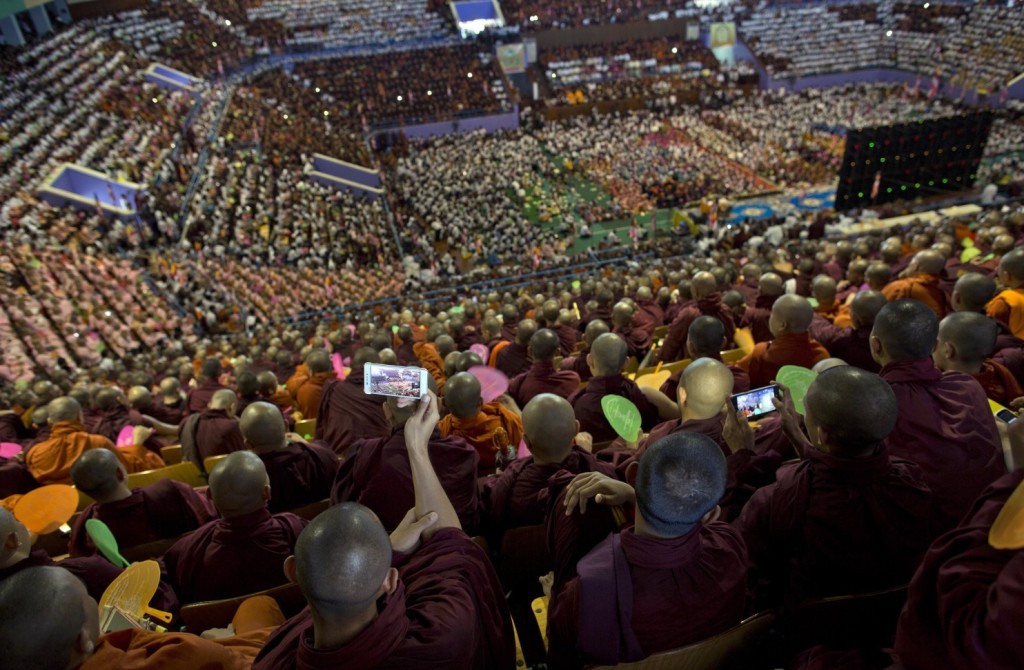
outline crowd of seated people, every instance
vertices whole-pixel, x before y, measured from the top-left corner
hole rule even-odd
[[[508,24],[518,25],[521,29],[538,31],[553,28],[574,28],[583,26],[633,22],[647,20],[649,16],[681,17],[699,16],[702,11],[692,4],[674,0],[609,0],[605,2],[591,4],[559,0],[555,2],[538,2],[531,0],[509,0],[501,4]]]
[[[955,597],[962,607],[991,607],[995,591],[1000,612],[1020,607],[1004,567],[1021,549],[992,550],[988,534],[997,510],[1020,483],[1020,425],[998,431],[988,400],[1022,407],[1024,291],[1024,213],[1017,207],[828,240],[813,233],[817,216],[746,223],[726,229],[700,253],[680,254],[671,242],[649,263],[607,268],[577,282],[558,276],[508,293],[468,291],[456,301],[424,309],[414,296],[399,295],[394,310],[360,310],[345,318],[280,328],[259,324],[233,335],[146,349],[71,373],[35,375],[23,388],[4,385],[3,439],[28,448],[24,456],[1,462],[4,507],[43,483],[73,483],[95,498],[86,518],[105,518],[128,548],[155,534],[171,542],[157,557],[165,568],[161,601],[175,617],[184,604],[256,593],[293,578],[312,605],[337,573],[321,569],[356,537],[354,528],[372,529],[378,543],[398,542],[412,522],[440,527],[419,546],[403,544],[397,575],[382,558],[379,579],[404,579],[376,611],[376,581],[358,595],[378,613],[357,635],[383,634],[376,626],[400,616],[387,607],[439,597],[444,612],[490,632],[435,640],[413,637],[419,654],[429,647],[457,658],[482,657],[474,667],[513,667],[514,643],[506,598],[522,598],[468,535],[495,537],[529,525],[549,542],[548,662],[557,669],[633,660],[700,641],[737,625],[747,615],[820,598],[889,590],[908,604],[875,649],[863,649],[857,625],[844,640],[850,647],[809,652],[831,668],[838,658],[877,653],[912,670],[927,668],[954,652],[966,660],[958,667],[985,667],[987,657],[1024,659],[1014,628],[1003,632],[1000,617],[959,621],[961,611],[928,604]],[[27,533],[6,509],[0,511],[5,572],[0,573],[0,613],[15,600],[23,617],[41,617],[24,594],[69,570],[84,580],[77,592],[100,591],[118,573],[88,559],[96,549],[73,531],[70,563],[53,566],[42,549],[28,563]],[[142,445],[150,430],[133,431],[136,444],[116,449],[104,431],[150,423],[201,453],[227,457],[210,471],[208,498],[174,483],[129,489],[124,476],[157,457]],[[148,648],[172,646],[194,665],[222,653],[255,655],[255,668],[293,664],[292,632],[330,624],[305,612],[267,622],[258,636],[207,647],[195,633],[130,632]],[[421,404],[331,402],[358,390],[366,363],[400,360],[427,368],[439,392]],[[752,427],[734,411],[721,411],[738,384],[767,385],[785,364],[817,368],[799,415],[784,390],[776,415]],[[636,645],[608,646],[582,601],[603,612],[616,602],[591,590],[615,577],[614,560],[627,561]],[[681,394],[640,387],[622,371],[652,350],[669,361],[694,357],[677,378]],[[631,398],[642,418],[636,441],[616,440],[599,403],[608,394]],[[479,380],[464,370],[486,363],[508,371],[522,406],[509,395],[484,403]],[[720,359],[738,325],[761,333],[755,346],[730,367]],[[701,499],[680,508],[676,469],[699,474]],[[36,636],[26,632],[4,640],[6,651],[41,658]],[[972,589],[944,590],[944,569],[978,576]],[[661,633],[666,584],[684,583],[671,604],[672,629]],[[317,420],[309,439],[286,432],[297,413]],[[330,497],[330,508],[308,520],[289,511]],[[337,380],[329,356],[348,357],[351,377]],[[510,437],[523,438],[525,456],[503,460]],[[958,238],[972,237],[980,255],[964,262]],[[450,570],[448,579],[423,583],[416,571]],[[354,653],[343,646],[322,642],[309,654]],[[144,531],[132,530],[129,514],[144,515]],[[498,352],[485,362],[472,344]],[[579,356],[589,383],[580,389]],[[109,637],[93,658],[112,652]],[[624,507],[617,522],[608,506]]]
[[[333,96],[347,118],[365,117],[377,124],[411,124],[455,117],[471,113],[477,115],[507,111],[511,108],[512,100],[495,61],[471,43],[454,47],[396,51],[370,56],[355,56],[327,61],[309,61],[297,64],[294,74]]]

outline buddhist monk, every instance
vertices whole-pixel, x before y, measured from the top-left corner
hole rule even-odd
[[[1001,477],[983,492],[957,527],[936,540],[928,550],[908,589],[908,598],[899,622],[895,647],[902,666],[910,670],[929,670],[933,668],[1007,670],[1024,667],[1024,650],[1020,642],[1019,617],[1023,606],[1021,584],[1024,579],[1021,548],[996,550],[990,543],[990,532],[995,521],[1005,509],[1008,498],[1021,486],[1024,470],[1018,470]]]
[[[325,443],[339,455],[344,455],[351,444],[360,439],[378,437],[388,432],[390,427],[384,415],[382,396],[369,395],[364,392],[364,366],[368,363],[380,363],[379,353],[368,347],[362,347],[352,356],[351,371],[344,380],[331,380],[323,387],[316,428],[316,439]]]
[[[130,628],[101,636],[97,598],[87,591],[79,579],[56,567],[32,567],[0,583],[0,614],[6,624],[0,628],[0,642],[4,650],[4,667],[10,670],[38,670],[44,668],[72,668],[80,670],[109,670],[113,668],[128,668],[162,670],[186,670],[215,667],[224,670],[246,670],[276,624],[284,619],[275,601],[265,596],[248,600],[241,605],[232,623],[237,634],[223,639],[211,640],[187,633],[166,633]]]
[[[715,317],[722,321],[727,342],[732,343],[735,330],[735,325],[731,311],[722,303],[717,281],[711,272],[698,272],[693,278],[691,288],[696,303],[682,308],[670,327],[661,350],[658,354],[660,361],[670,362],[680,359],[684,351],[685,342],[691,323],[702,315]]]
[[[229,598],[258,592],[284,583],[283,562],[292,553],[296,539],[307,522],[291,513],[272,515],[266,506],[271,496],[270,480],[262,460],[255,453],[244,451],[231,454],[215,467],[209,478],[209,491],[221,518],[208,523],[178,541],[164,555],[163,562],[170,580],[182,603]]]
[[[580,332],[568,322],[563,322],[561,305],[555,300],[548,300],[542,304],[542,314],[546,328],[554,332],[559,340],[559,346],[558,353],[564,357],[572,354],[575,350],[577,340]]]
[[[270,402],[276,406],[284,412],[289,411],[294,405],[294,401],[289,393],[280,387],[277,377],[272,371],[263,371],[257,374],[257,379],[260,389],[260,394],[263,400]]]
[[[384,528],[390,531],[398,526],[414,502],[414,490],[410,462],[405,440],[405,424],[414,414],[417,404],[389,396],[384,403],[384,411],[391,427],[387,436],[357,441],[341,465],[331,492],[332,503],[358,502],[375,512]],[[472,533],[478,527],[479,505],[476,481],[480,457],[476,448],[462,437],[455,435],[443,436],[438,428],[430,435],[428,449],[431,462],[447,495],[458,515],[463,528]]]
[[[986,315],[970,312],[956,312],[943,319],[939,326],[938,343],[932,355],[936,367],[943,371],[955,370],[969,374],[977,380],[990,400],[1007,407],[1016,399],[1024,395],[1024,390],[1009,370],[999,363],[991,359],[998,332],[997,323]]]
[[[652,338],[650,334],[633,326],[634,308],[629,302],[621,301],[613,307],[612,322],[613,332],[619,335],[628,345],[628,357],[634,359],[638,363],[644,359],[652,343]]]
[[[866,282],[871,290],[883,291],[890,281],[892,276],[892,268],[888,265],[884,263],[871,263],[868,267],[865,273]]]
[[[988,304],[997,293],[997,288],[995,280],[987,275],[976,272],[969,272],[958,279],[953,289],[950,302],[953,310],[957,312],[967,312],[986,313],[986,308]]]
[[[1005,471],[1001,442],[983,389],[971,376],[958,371],[941,372],[934,364],[931,355],[937,341],[939,321],[930,307],[913,300],[903,300],[885,305],[876,318],[870,341],[873,355],[881,367],[880,375],[893,388],[899,407],[899,420],[886,442],[891,455],[913,461],[920,466],[933,493],[945,524],[939,530],[948,529],[960,519],[973,499]]]
[[[179,438],[182,448],[182,459],[196,464],[200,470],[205,472],[204,460],[213,456],[222,455],[244,450],[246,446],[241,434],[236,416],[237,398],[234,392],[228,389],[222,389],[215,392],[211,398],[209,406],[200,413],[193,413],[188,416],[179,429]]]
[[[420,363],[431,375],[439,388],[443,388],[447,378],[444,369],[444,357],[440,354],[435,342],[437,338],[441,337],[444,331],[442,325],[436,324],[428,329],[425,341],[414,343],[414,352]]]
[[[533,363],[528,371],[521,374],[510,381],[508,393],[520,407],[524,407],[535,397],[543,393],[550,393],[566,399],[579,388],[580,376],[569,370],[555,370],[553,359],[559,352],[559,339],[554,331],[545,328],[537,331],[531,338],[529,347]]]
[[[339,464],[336,454],[324,445],[302,441],[296,436],[289,437],[284,419],[280,412],[274,405],[264,402],[257,402],[250,405],[242,414],[239,421],[240,430],[246,444],[263,462],[267,472],[273,494],[267,508],[273,513],[290,510],[328,498]]]
[[[660,422],[659,410],[644,394],[637,385],[622,374],[627,358],[628,347],[623,339],[614,333],[606,333],[595,340],[587,359],[593,377],[586,387],[579,390],[568,398],[583,431],[591,434],[595,443],[612,441],[617,435],[605,417],[601,405],[601,399],[608,395],[618,395],[632,402],[640,412],[643,430],[648,431]]]
[[[737,364],[750,375],[751,388],[759,388],[767,385],[773,381],[780,368],[787,365],[792,365],[810,368],[817,362],[829,357],[829,352],[819,343],[808,335],[808,329],[815,314],[807,299],[796,295],[787,295],[780,298],[773,304],[769,326],[774,339],[769,342],[763,342],[756,344],[753,350]]]
[[[317,517],[303,534],[285,568],[288,578],[299,585],[310,606],[287,622],[273,634],[254,663],[254,670],[320,667],[412,668],[461,668],[511,670],[515,664],[514,635],[503,592],[485,553],[461,530],[459,519],[431,464],[429,446],[438,417],[436,397],[431,393],[420,402],[403,427],[415,490],[415,504],[390,537],[371,510],[356,503],[337,504]]]
[[[215,356],[204,360],[201,367],[197,386],[188,390],[186,395],[184,409],[184,415],[201,412],[206,409],[214,393],[225,388],[220,382],[219,379],[223,372],[220,361]]]
[[[325,384],[338,378],[332,366],[331,358],[327,351],[320,349],[316,349],[309,353],[305,360],[309,375],[303,382],[297,385],[292,393],[296,407],[304,419],[317,419],[321,397]]]
[[[543,523],[548,502],[543,493],[547,492],[548,481],[555,473],[566,472],[574,475],[586,472],[598,472],[615,477],[614,467],[599,461],[591,454],[576,446],[574,440],[580,429],[571,405],[562,397],[548,393],[536,395],[523,409],[524,440],[530,452],[529,456],[518,459],[505,468],[497,478],[489,479],[483,493],[484,509],[498,528],[505,529]]]
[[[112,441],[116,441],[124,427],[142,425],[153,428],[155,432],[165,433],[173,435],[177,433],[177,426],[164,425],[152,419],[147,419],[137,411],[130,407],[128,399],[120,388],[113,387],[102,387],[95,393],[93,420],[86,425],[88,432],[105,437]],[[162,441],[155,434],[150,436],[145,445],[149,449],[158,453],[161,446],[166,446],[166,442]],[[144,387],[138,387],[141,391],[148,392]],[[138,397],[138,389],[135,396]]]
[[[185,401],[180,390],[180,381],[175,377],[166,377],[159,383],[159,394],[152,404],[147,406],[145,411],[139,410],[145,415],[151,416],[160,422],[172,425],[178,425],[185,416]]]
[[[530,366],[529,351],[529,344],[533,335],[538,329],[536,321],[532,319],[524,319],[519,322],[516,328],[515,340],[510,344],[499,351],[495,360],[495,367],[504,373],[508,378],[512,379],[528,370]]]
[[[140,445],[151,435],[152,430],[141,426],[135,428],[132,446],[116,448],[113,442],[103,437],[86,433],[82,425],[82,410],[77,401],[69,397],[61,397],[47,405],[48,423],[52,429],[50,438],[31,447],[25,457],[25,463],[30,473],[39,484],[72,484],[70,470],[75,461],[88,450],[101,448],[113,451],[129,472],[137,472],[162,467],[164,463],[161,458]]]
[[[110,528],[121,548],[132,547],[166,538],[173,538],[194,530],[216,517],[216,512],[206,498],[197,494],[190,485],[170,479],[164,479],[148,486],[131,489],[127,484],[127,471],[112,451],[104,449],[96,449],[84,452],[76,461],[71,470],[71,476],[76,488],[96,501],[79,514],[73,526],[69,543],[70,556],[92,555],[97,552],[85,530],[86,521],[93,518],[101,520]]]
[[[820,316],[831,323],[835,321],[840,312],[841,305],[836,300],[837,289],[836,280],[827,275],[818,275],[812,280],[811,292],[818,304],[814,309],[815,314]]]
[[[415,340],[412,328],[408,325],[401,325],[396,334],[398,345],[395,349],[395,353],[400,366],[419,366],[420,362],[414,350]]]
[[[746,306],[753,306],[756,300],[759,289],[759,281],[762,274],[761,267],[756,263],[751,262],[744,265],[741,271],[740,283],[736,287],[744,299]]]
[[[903,299],[916,299],[931,308],[941,320],[951,309],[946,295],[939,286],[940,276],[945,266],[945,259],[939,252],[932,250],[925,250],[917,253],[906,269],[907,278],[890,282],[882,291],[888,301],[892,302]]]
[[[774,338],[768,324],[774,303],[785,291],[782,278],[776,272],[768,272],[761,275],[758,284],[758,294],[753,304],[748,306],[739,325],[750,330],[755,343],[766,342]]]
[[[743,617],[747,571],[745,546],[737,529],[718,521],[718,503],[726,484],[726,461],[721,449],[704,435],[680,432],[652,444],[641,458],[635,488],[597,473],[578,474],[558,495],[548,515],[548,536],[556,567],[549,608],[549,666],[555,669],[581,667],[582,663],[614,664],[639,660],[655,652],[670,650],[704,639],[733,626]],[[579,555],[579,526],[587,515],[604,512],[605,505],[633,505],[636,524],[608,536],[576,563],[563,557]]]
[[[999,263],[997,277],[1004,289],[987,305],[987,312],[989,316],[1007,325],[1014,336],[1020,339],[1024,339],[1024,249],[1016,248],[1003,256]]]
[[[238,405],[236,409],[236,414],[240,416],[249,405],[260,400],[258,378],[256,373],[250,370],[243,370],[235,377],[235,392],[238,398]]]
[[[689,359],[693,361],[702,358],[707,358],[718,361],[722,361],[721,352],[725,344],[724,328],[719,320],[712,317],[700,317],[691,324],[687,337],[686,352]],[[729,363],[727,367],[732,374],[734,379],[732,393],[740,393],[750,390],[750,381],[749,376],[743,368]],[[676,398],[679,383],[685,368],[673,373],[660,388],[661,392],[670,398]]]
[[[561,369],[574,371],[580,376],[581,382],[590,380],[592,373],[587,358],[594,341],[601,335],[611,332],[608,324],[602,320],[593,320],[586,327],[583,338],[584,345],[582,350],[574,356],[562,360]]]
[[[886,382],[874,374],[849,366],[827,369],[814,380],[805,398],[805,421],[812,447],[804,450],[804,461],[778,470],[777,482],[756,491],[736,522],[748,548],[751,572],[756,576],[758,609],[815,598],[869,592],[907,583],[934,534],[932,495],[917,464],[890,456],[883,442],[897,422],[898,409],[895,394]],[[743,417],[731,409],[726,436],[735,451],[753,446],[753,435]],[[799,421],[790,405],[781,410],[790,414],[785,420]]]
[[[498,454],[517,447],[522,437],[522,422],[520,416],[500,401],[483,403],[479,382],[472,374],[461,372],[450,378],[445,389],[445,404],[451,413],[440,422],[439,429],[442,437],[461,436],[476,449],[480,457],[478,467],[481,474],[493,472]]]
[[[871,353],[869,341],[871,331],[877,314],[888,303],[883,294],[877,291],[869,290],[857,293],[849,305],[849,316],[851,325],[846,328],[828,324],[824,319],[815,318],[809,328],[810,336],[827,349],[832,356],[841,359],[849,364],[871,372],[878,372],[879,368]]]

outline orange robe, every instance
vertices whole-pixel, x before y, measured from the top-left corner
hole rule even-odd
[[[299,389],[310,377],[308,368],[305,363],[301,363],[296,368],[294,372],[285,383],[285,389],[294,399]]]
[[[266,595],[244,600],[232,622],[237,635],[216,640],[203,639],[196,634],[182,633],[163,633],[132,629],[120,631],[103,636],[99,641],[93,655],[81,666],[81,670],[107,670],[114,668],[121,670],[191,670],[197,668],[217,668],[221,670],[249,670],[255,658],[273,631],[284,622],[284,617],[275,601]]]
[[[1011,372],[1001,364],[990,359],[986,359],[982,365],[981,371],[972,375],[981,385],[989,399],[1007,408],[1014,399],[1024,396],[1024,390]]]
[[[946,295],[939,286],[939,275],[921,274],[912,277],[891,282],[883,288],[882,293],[890,303],[901,299],[914,299],[920,301],[934,311],[940,319],[944,318],[950,311],[948,300]]]
[[[823,317],[831,323],[833,324],[840,311],[841,307],[840,302],[834,301],[829,305],[820,305],[814,309],[815,313]]]
[[[434,379],[438,387],[438,390],[442,389],[447,379],[444,366],[444,362],[433,343],[427,342],[418,342],[413,345],[413,350],[422,365]]]
[[[25,462],[31,474],[41,485],[54,484],[72,484],[70,470],[75,461],[86,451],[91,449],[104,448],[114,451],[129,473],[137,472],[162,467],[166,464],[159,456],[138,445],[118,448],[107,438],[86,433],[81,423],[74,421],[53,423],[50,439],[40,443],[31,448],[26,455]]]
[[[738,362],[738,366],[747,371],[750,377],[751,389],[766,386],[772,382],[781,368],[786,365],[791,365],[812,368],[814,364],[829,357],[828,351],[818,342],[805,333],[786,333],[769,342],[758,343],[751,352]]]
[[[439,424],[439,429],[443,437],[460,436],[475,447],[480,456],[479,472],[494,472],[496,455],[510,446],[517,448],[523,436],[522,421],[520,417],[499,403],[493,402],[484,405],[476,417],[465,419],[459,419],[450,414],[442,419]]]
[[[328,381],[337,379],[337,373],[332,370],[316,373],[309,377],[299,386],[294,394],[297,409],[302,415],[304,419],[316,419],[317,417],[324,386]]]
[[[832,321],[834,327],[838,329],[851,328],[853,327],[851,315],[851,306],[848,304],[844,304],[839,306]]]
[[[989,302],[986,311],[990,317],[1007,325],[1015,337],[1024,340],[1024,287],[1004,290]]]

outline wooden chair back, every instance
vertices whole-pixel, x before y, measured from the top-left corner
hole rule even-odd
[[[172,446],[161,447],[161,456],[167,465],[175,465],[182,462],[182,449],[181,445],[176,445]]]
[[[295,428],[294,432],[305,438],[307,435],[314,438],[316,429],[316,419],[309,419],[296,422]]]
[[[608,670],[612,668],[619,670],[728,670],[750,667],[749,662],[756,653],[761,643],[766,642],[776,615],[772,612],[763,612],[750,617],[734,627],[708,639],[674,650],[654,654],[643,660],[629,663],[623,663],[613,666],[589,666],[589,670]]]
[[[203,462],[205,471],[208,476],[218,464],[227,457],[227,454],[222,454],[205,458]]]
[[[307,604],[297,584],[290,583],[263,591],[228,599],[201,602],[183,606],[179,611],[186,630],[197,634],[212,628],[224,628],[231,622],[241,603],[247,599],[256,596],[269,596],[275,599],[286,618],[293,616],[302,610]]]
[[[171,479],[183,482],[193,487],[204,486],[205,482],[196,465],[190,462],[183,462],[178,464],[142,472],[129,474],[127,481],[129,488],[134,488],[147,486],[163,479]]]
[[[326,510],[330,505],[330,498],[311,503],[288,511],[308,521],[312,520],[322,512]]]
[[[734,349],[721,352],[722,359],[725,364],[735,363],[745,357],[746,353],[741,349]]]

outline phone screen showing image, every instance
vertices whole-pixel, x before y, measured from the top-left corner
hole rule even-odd
[[[768,386],[733,395],[729,398],[737,412],[748,419],[755,419],[770,413],[777,411],[771,400],[778,396],[778,388],[774,386]]]
[[[367,394],[420,399],[427,392],[426,377],[426,370],[418,367],[405,367],[375,364],[370,363],[365,366],[364,390]]]

